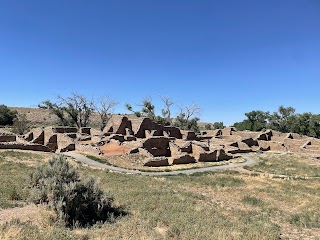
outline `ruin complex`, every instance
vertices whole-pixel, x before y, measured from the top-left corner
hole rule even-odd
[[[320,155],[320,140],[315,138],[300,135],[293,133],[282,133],[270,130],[263,132],[237,131],[235,128],[230,127],[218,130],[202,131],[199,135],[191,131],[185,131],[175,127],[161,125],[152,121],[148,118],[140,118],[132,116],[118,115],[113,115],[108,122],[103,131],[99,131],[91,128],[55,127],[37,128],[22,136],[13,134],[8,132],[0,131],[0,149],[15,149],[39,151],[62,153],[68,151],[77,151],[86,153],[103,154],[113,155],[113,151],[108,151],[108,145],[119,146],[120,154],[139,154],[145,156],[144,166],[154,167],[201,162],[214,162],[232,159],[239,156],[240,153],[245,153],[267,151],[304,153],[316,155]]]

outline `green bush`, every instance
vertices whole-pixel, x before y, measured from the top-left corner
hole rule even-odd
[[[0,125],[12,125],[17,113],[18,112],[14,111],[10,110],[7,106],[3,105],[0,105]]]
[[[32,188],[31,195],[31,199],[35,204],[46,203],[57,213],[58,221],[68,226],[85,226],[92,225],[98,222],[103,222],[110,221],[115,217],[122,214],[122,212],[112,207],[114,199],[97,187],[96,183],[93,179],[83,182],[80,178],[77,172],[66,160],[62,155],[53,158],[49,161],[48,165],[39,167],[30,175],[30,183]]]

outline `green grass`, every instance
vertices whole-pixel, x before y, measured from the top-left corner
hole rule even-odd
[[[85,155],[86,157],[90,159],[98,162],[104,164],[111,165],[106,159],[100,158],[90,155]]]

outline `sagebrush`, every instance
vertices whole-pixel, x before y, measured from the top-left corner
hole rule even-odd
[[[101,190],[97,185],[94,179],[90,179],[86,181],[81,180],[75,168],[74,169],[62,154],[49,160],[48,164],[38,167],[30,176],[30,184],[32,189],[30,196],[32,201],[37,204],[46,204],[56,212],[58,221],[61,222],[67,226],[86,226],[101,222],[111,221],[115,215],[119,215],[119,211],[113,207],[113,197],[108,193]]]

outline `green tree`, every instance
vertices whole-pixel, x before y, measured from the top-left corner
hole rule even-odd
[[[289,107],[279,106],[278,111],[273,113],[274,114],[269,115],[269,123],[268,127],[274,130],[276,130],[282,132],[294,132],[295,128],[296,123],[297,125],[296,119],[295,110],[293,107]]]
[[[268,112],[264,112],[259,110],[255,110],[244,114],[248,118],[240,122],[238,122],[234,124],[234,127],[241,131],[245,130],[256,131],[260,131],[266,128],[267,124],[267,120],[269,116],[269,114]]]
[[[10,110],[6,105],[0,105],[0,125],[12,125],[15,118],[16,118],[17,112],[15,111]]]
[[[152,98],[151,97],[147,97],[142,100],[142,103],[138,104],[138,106],[142,108],[141,109],[137,111],[132,109],[134,108],[128,103],[124,104],[127,109],[127,110],[133,113],[138,117],[147,117],[151,119],[151,120],[163,125],[172,125],[171,112],[171,107],[174,103],[167,97],[163,97],[161,98],[163,101],[165,105],[161,110],[162,116],[157,116],[155,113],[155,106],[152,102]]]
[[[59,118],[61,124],[65,126],[77,126],[78,128],[83,127],[87,127],[89,123],[90,117],[93,112],[94,108],[94,104],[92,100],[90,102],[85,96],[74,93],[70,96],[65,98],[59,96],[58,98],[59,102],[53,103],[49,100],[43,101],[40,105],[39,103],[39,108],[47,109]]]
[[[178,127],[183,130],[190,130],[195,132],[199,132],[199,127],[198,123],[200,119],[196,116],[200,114],[201,110],[201,109],[197,104],[193,103],[191,105],[183,107],[180,107],[180,113],[176,118],[174,124],[174,126]]]
[[[212,128],[215,129],[221,129],[225,128],[224,123],[222,122],[214,122]]]
[[[152,102],[152,99],[149,97],[147,97],[143,99],[141,104],[137,104],[142,108],[138,111],[133,110],[133,107],[128,103],[125,104],[125,106],[127,109],[129,111],[133,113],[138,117],[147,117],[154,121],[158,118],[156,117],[155,112],[155,107]]]
[[[199,129],[198,122],[200,119],[196,117],[190,119],[186,118],[186,117],[185,113],[180,113],[176,118],[174,124],[174,126],[178,127],[183,130],[188,130],[196,132],[199,132]]]

